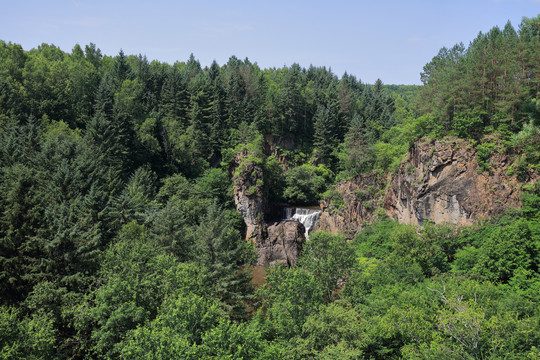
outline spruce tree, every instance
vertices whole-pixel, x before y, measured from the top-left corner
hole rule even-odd
[[[331,156],[333,148],[333,139],[336,134],[333,134],[331,129],[335,114],[327,107],[319,106],[314,118],[314,138],[313,143],[316,153],[316,158],[327,165],[331,165],[332,160]]]
[[[121,48],[119,52],[115,58],[113,64],[112,70],[112,74],[114,82],[116,89],[120,88],[121,84],[126,80],[130,80],[133,79],[133,74],[131,69],[128,63],[128,60]]]
[[[192,234],[193,240],[192,257],[201,265],[209,270],[209,279],[214,291],[220,298],[223,306],[234,317],[245,317],[244,301],[251,295],[250,272],[246,269],[254,259],[254,253],[250,243],[246,243],[242,238],[239,231],[234,228],[230,212],[223,209],[214,202],[208,208],[206,214],[199,225],[194,227]]]

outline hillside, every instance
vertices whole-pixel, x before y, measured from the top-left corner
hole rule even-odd
[[[20,46],[0,40],[0,357],[4,359],[401,359],[539,358],[540,232],[540,16],[477,35],[467,48],[462,44],[442,49],[424,69],[421,86],[365,84],[350,74],[339,77],[324,67],[289,67],[262,69],[253,62],[232,57],[226,64],[203,67],[195,57],[171,65],[120,52],[115,56],[103,55],[96,45],[76,46],[68,53],[49,43],[27,51]],[[323,210],[315,232],[308,233],[299,221],[283,219],[284,207],[319,207]],[[264,281],[253,281],[251,272],[267,274]]]

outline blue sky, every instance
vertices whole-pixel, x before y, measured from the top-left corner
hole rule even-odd
[[[153,60],[171,63],[186,60],[192,52],[204,67],[215,60],[221,65],[232,55],[258,63],[261,68],[276,67],[298,63],[304,67],[311,65],[330,67],[339,77],[346,71],[367,83],[372,83],[379,77],[387,84],[420,84],[421,69],[444,46],[451,46],[459,42],[467,44],[481,31],[485,32],[495,25],[503,27],[509,19],[516,29],[523,16],[534,17],[540,14],[540,0],[464,0],[442,1],[437,0],[303,1],[288,0],[260,1],[179,1],[155,0],[151,2],[133,0],[129,1],[100,0],[50,1],[0,0],[0,10],[3,15],[0,24],[0,39],[20,44],[28,51],[42,43],[52,43],[69,52],[77,42],[83,46],[93,41],[106,55],[116,55],[121,47],[126,54],[142,54]]]

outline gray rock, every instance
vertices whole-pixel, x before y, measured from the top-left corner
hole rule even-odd
[[[305,241],[305,227],[299,222],[291,220],[285,220],[268,226],[267,231],[267,237],[257,244],[259,254],[258,261],[258,265],[274,265],[279,264],[293,267]]]

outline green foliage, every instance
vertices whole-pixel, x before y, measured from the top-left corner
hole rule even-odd
[[[525,270],[532,269],[538,269],[540,258],[539,248],[540,244],[540,228],[537,223],[521,219],[509,225],[494,229],[490,235],[485,239],[482,245],[479,249],[479,253],[477,267],[477,271],[488,279],[494,281],[508,282],[513,277],[515,272],[520,268]]]
[[[210,299],[191,295],[187,297],[183,296],[165,301],[156,318],[148,324],[129,333],[122,351],[120,358],[125,359],[158,359],[171,358],[194,359],[209,358],[246,359],[257,358],[264,344],[256,327],[252,325],[232,323],[228,321],[220,311],[218,303]]]
[[[157,195],[158,199],[165,202],[169,200],[174,196],[183,199],[188,199],[192,193],[193,195],[193,186],[183,175],[179,174],[175,174],[162,180],[163,184],[159,191]]]
[[[442,236],[432,236],[426,231],[421,231],[419,235],[413,227],[403,227],[394,234],[393,245],[392,244],[393,251],[388,257],[388,261],[395,263],[402,262],[405,264],[418,264],[425,276],[428,277],[449,270],[447,257],[441,245]]]
[[[404,226],[385,218],[380,221],[366,227],[356,235],[354,241],[357,253],[357,256],[364,257],[369,257],[382,258],[387,256],[390,252],[392,248],[392,235]]]
[[[522,210],[526,217],[532,219],[540,217],[540,182],[537,181],[533,184],[531,184],[525,187],[522,196],[523,201]]]
[[[399,114],[396,115],[400,122],[384,131],[378,140],[371,138],[366,134],[363,122],[353,119],[347,136],[346,149],[348,156],[345,160],[345,172],[350,176],[354,176],[372,169],[387,171],[390,170],[396,170],[409,148],[410,143],[434,131],[433,117],[426,115],[419,117],[415,117],[409,112],[398,107],[395,111]]]
[[[202,217],[205,213],[208,207],[214,199],[207,197],[217,193],[215,189],[211,189],[210,186],[217,186],[221,188],[226,188],[227,184],[217,183],[211,177],[201,180],[200,185],[196,185],[180,174],[175,174],[163,180],[163,185],[158,192],[157,197],[160,201],[166,204],[165,209],[176,209],[177,213],[171,215],[170,219],[174,222],[174,218],[183,218],[186,224],[193,225],[200,223]],[[205,187],[211,193],[202,193],[201,185]],[[220,194],[221,199],[226,199],[228,194]],[[218,173],[218,179],[222,174]],[[158,212],[157,217],[161,216]]]
[[[140,125],[136,126],[137,137],[142,146],[146,149],[146,151],[152,154],[159,154],[160,150],[161,150],[158,138],[158,121],[154,118],[146,118]]]
[[[114,95],[114,106],[113,110],[117,118],[132,118],[132,121],[138,121],[142,111],[140,98],[143,90],[142,85],[136,80],[129,80],[127,79],[122,82],[121,87]]]
[[[190,250],[191,244],[187,234],[188,220],[184,213],[187,207],[185,202],[176,197],[171,198],[164,207],[147,218],[149,225],[149,229],[150,235],[155,239],[157,243],[167,251],[175,255],[179,260],[184,261],[190,259]]]
[[[323,165],[314,166],[305,164],[304,165],[290,169],[285,175],[286,187],[284,191],[284,196],[286,200],[292,204],[303,205],[311,205],[316,204],[330,183],[334,174]]]
[[[272,156],[267,157],[266,161],[264,165],[264,178],[269,190],[269,199],[273,199],[278,200],[282,199],[285,186],[285,177],[283,173],[283,167],[275,156],[271,155]]]
[[[8,360],[9,359],[52,359],[55,355],[55,330],[53,325],[53,321],[47,314],[42,312],[34,314],[32,317],[23,318],[17,309],[0,306],[0,358]]]
[[[206,332],[202,340],[200,358],[210,358],[220,359],[224,358],[231,359],[257,359],[262,356],[262,352],[267,345],[261,338],[260,330],[255,323],[235,323],[224,320],[221,320],[219,325]]]
[[[231,212],[223,209],[214,202],[208,208],[205,215],[199,225],[193,227],[189,235],[193,245],[191,251],[193,259],[201,266],[208,269],[208,279],[214,292],[219,298],[224,308],[234,316],[241,317],[245,316],[243,302],[249,293],[250,283],[250,273],[247,268],[255,259],[255,253],[251,243],[243,241],[239,232],[234,226],[234,221]]]
[[[325,290],[314,274],[305,269],[298,267],[288,269],[276,266],[271,268],[266,277],[266,284],[259,290],[263,303],[257,317],[261,323],[262,330],[265,337],[270,340],[279,339],[287,340],[301,334],[303,325],[310,314],[315,313],[317,308],[323,301]]]
[[[510,217],[504,217],[492,221],[483,226],[463,234],[460,241],[468,245],[457,251],[455,255],[455,260],[452,265],[454,272],[471,274],[473,276],[497,282],[507,283],[511,282],[523,292],[533,291],[537,288],[536,278],[538,263],[538,226],[535,220],[514,215]]]
[[[395,266],[412,267],[418,266],[424,276],[429,277],[449,271],[451,262],[459,256],[455,254],[461,245],[457,238],[456,229],[449,225],[436,225],[428,223],[421,229],[417,229],[411,226],[404,225],[385,219],[367,227],[354,238],[357,255],[362,258],[373,257],[380,259],[387,259],[389,263]],[[456,260],[459,264],[464,260],[460,257]]]
[[[489,159],[493,150],[495,149],[496,145],[492,143],[488,142],[480,143],[477,147],[477,156],[476,154],[478,165],[479,165],[481,170],[484,171],[488,171],[491,164],[489,163]]]
[[[229,177],[225,171],[221,169],[208,169],[197,179],[196,183],[197,191],[206,197],[218,200],[218,204],[223,206],[232,205],[232,200],[233,196],[231,187]]]
[[[536,169],[537,172],[540,161],[540,152],[539,148],[540,140],[540,132],[537,126],[530,123],[525,125],[519,133],[512,135],[510,142],[511,148],[517,153],[522,154],[516,166],[516,175],[521,182],[525,182],[529,179],[530,175],[529,173],[531,169]]]
[[[537,89],[534,84],[538,82],[538,64],[531,59],[538,56],[539,35],[529,29],[536,29],[539,18],[524,18],[517,32],[509,22],[503,28],[495,27],[485,33],[480,32],[467,48],[461,43],[449,48],[442,48],[436,56],[425,66],[421,77],[424,84],[417,97],[417,109],[422,114],[431,113],[442,126],[441,131],[446,134],[451,131],[456,131],[462,137],[479,137],[485,129],[490,128],[504,132],[509,131],[518,132],[529,117],[535,119],[535,107],[532,100],[537,98]],[[523,76],[523,70],[531,72]]]
[[[319,231],[312,234],[306,246],[303,250],[302,255],[298,262],[298,266],[307,270],[321,283],[325,292],[325,299],[329,302],[334,299],[334,294],[339,286],[339,282],[344,280],[349,276],[354,259],[354,250],[342,235],[334,235],[324,231]]]
[[[457,273],[467,273],[474,269],[474,268],[477,263],[479,254],[479,250],[473,246],[466,246],[458,251],[455,255],[455,260],[453,264],[453,271]]]
[[[390,92],[394,97],[400,97],[410,103],[416,98],[421,87],[417,85],[390,85],[386,84],[382,86],[384,91]]]
[[[202,294],[209,294],[209,289],[204,284],[206,276],[201,269],[187,264],[178,264],[172,256],[167,254],[155,243],[149,240],[145,227],[132,222],[124,226],[119,234],[119,241],[112,245],[105,254],[100,272],[101,284],[93,293],[88,304],[83,304],[78,312],[77,325],[81,338],[87,330],[87,326],[92,326],[92,331],[90,341],[97,354],[112,356],[120,352],[120,344],[126,333],[156,316],[156,312],[162,302],[168,295],[183,292]]]
[[[336,190],[334,189],[329,189],[322,194],[321,199],[327,202],[328,203],[330,203],[338,209],[342,207],[345,203],[344,203],[342,195]]]
[[[476,117],[467,118],[463,117],[457,117],[454,119],[455,123],[455,128],[458,135],[463,138],[478,138],[482,131],[483,123],[477,115]]]
[[[316,150],[316,158],[327,165],[331,165],[334,160],[331,157],[332,153],[332,149],[335,145],[335,140],[332,136],[332,128],[335,122],[336,122],[335,115],[332,108],[320,106],[314,116],[314,146]]]
[[[189,296],[181,295],[166,300],[155,319],[145,325],[131,331],[121,349],[121,358],[128,359],[139,359],[143,358],[154,359],[174,358],[193,359],[201,358],[201,351],[195,346],[201,344],[204,333],[217,325],[221,316],[219,304],[213,300],[193,295]]]
[[[303,358],[312,358],[325,359],[329,358],[350,359],[356,359],[361,358],[363,354],[360,349],[365,347],[367,339],[366,328],[368,325],[356,308],[345,302],[340,301],[336,301],[328,305],[321,306],[318,312],[308,317],[303,327],[302,339],[300,341],[298,347],[299,356]]]
[[[193,57],[171,65],[120,52],[116,57],[103,56],[94,44],[75,46],[69,54],[48,43],[26,52],[18,45],[0,41],[0,357],[8,359],[103,358],[357,359],[438,358],[538,358],[540,277],[539,272],[538,184],[531,184],[539,169],[538,18],[524,18],[518,32],[509,24],[480,35],[469,45],[443,49],[423,70],[424,86],[368,85],[345,73],[340,79],[325,68],[292,66],[261,70],[256,64],[233,57],[224,65],[204,67]],[[385,220],[366,226],[351,243],[339,235],[317,232],[305,244],[295,268],[269,268],[265,285],[254,295],[249,267],[255,259],[254,245],[241,239],[243,220],[234,207],[231,181],[246,180],[248,194],[272,201],[314,205],[322,198],[339,208],[344,200],[330,187],[336,179],[347,179],[369,171],[382,175],[397,169],[410,144],[423,137],[437,138],[454,134],[480,143],[476,149],[480,169],[489,170],[493,151],[505,152],[511,162],[508,173],[524,184],[523,209],[464,229],[425,223],[421,229]],[[368,189],[358,195],[366,208],[376,208]]]
[[[379,142],[374,145],[375,163],[376,167],[385,170],[387,170],[391,168],[396,169],[401,161],[401,156],[405,153],[405,149],[402,147],[396,147],[391,144]]]

